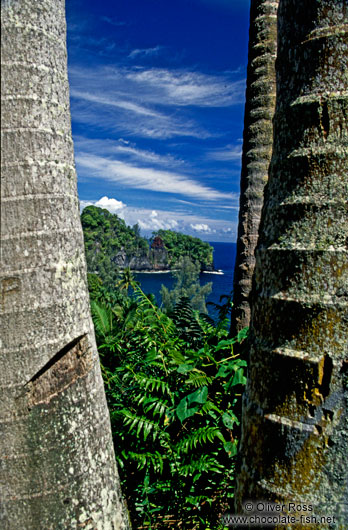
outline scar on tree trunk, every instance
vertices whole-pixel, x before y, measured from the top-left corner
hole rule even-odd
[[[36,405],[43,403],[48,403],[54,397],[72,385],[76,380],[85,376],[91,370],[93,363],[93,357],[91,348],[86,334],[73,340],[58,352],[26,383],[25,387],[27,394],[27,401],[29,410]]]

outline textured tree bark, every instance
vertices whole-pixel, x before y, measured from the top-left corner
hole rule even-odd
[[[70,120],[64,0],[1,0],[2,35],[2,103],[1,274],[1,349],[0,362],[1,384],[0,452],[2,461],[0,491],[2,503],[0,527],[12,530],[85,528],[86,529],[129,529],[128,517],[122,501],[112,443],[110,424],[90,315],[82,232],[79,215]]]
[[[241,510],[246,499],[264,499],[281,502],[296,501],[314,505],[317,514],[336,516],[340,528],[348,527],[348,478],[347,469],[348,439],[347,404],[348,397],[347,328],[348,285],[347,270],[347,201],[348,133],[347,128],[348,90],[348,8],[345,0],[280,0],[278,14],[277,91],[274,136],[274,149],[261,224],[252,298],[251,354],[248,380],[244,405],[241,451],[242,463],[237,492],[237,510]],[[327,528],[326,523],[313,528]]]
[[[250,324],[250,297],[255,260],[254,255],[258,237],[258,232],[263,202],[263,191],[268,178],[268,172],[271,159],[273,139],[273,120],[275,105],[276,82],[275,75],[275,65],[277,42],[277,18],[278,0],[252,0],[250,14],[249,49],[244,129],[239,218],[236,261],[234,273],[233,303],[231,323],[231,331],[233,335]]]

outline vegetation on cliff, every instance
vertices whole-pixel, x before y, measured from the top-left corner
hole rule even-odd
[[[102,280],[104,284],[110,287],[114,286],[117,280],[119,271],[127,267],[133,270],[139,271],[146,270],[175,269],[182,258],[188,257],[193,261],[198,263],[200,270],[213,269],[213,247],[197,238],[167,230],[160,230],[154,233],[150,241],[140,236],[139,225],[131,227],[126,225],[125,221],[115,214],[111,214],[108,210],[91,205],[86,207],[81,214],[81,218],[85,242],[85,248],[88,271],[97,274]]]
[[[129,270],[125,270],[119,282],[119,290],[111,293],[96,282],[91,297],[92,312],[106,390],[123,492],[127,500],[133,527],[163,530],[178,528],[189,530],[223,529],[222,513],[231,511],[234,492],[233,480],[235,455],[237,450],[241,393],[245,380],[244,372],[246,363],[233,353],[233,344],[244,339],[245,331],[236,338],[229,337],[229,319],[230,301],[220,308],[220,315],[216,324],[211,318],[192,309],[188,299],[183,297],[177,302],[170,316],[157,307],[153,296],[144,294],[132,277]],[[130,286],[133,292],[131,297],[127,293]]]
[[[205,269],[209,270],[213,269],[213,250],[209,243],[203,241],[198,238],[183,234],[174,231],[161,229],[153,233],[152,243],[157,238],[161,239],[168,253],[168,261],[171,268],[175,268],[179,260],[185,256],[189,257],[193,263],[196,261],[200,263],[201,269]]]
[[[84,236],[87,267],[89,272],[98,274],[102,280],[107,285],[114,285],[118,276],[118,269],[115,259],[118,253],[122,252],[125,256],[129,256],[139,257],[147,254],[149,246],[147,240],[141,237],[137,225],[132,228],[126,225],[125,221],[115,214],[111,214],[108,210],[99,208],[91,205],[86,207],[81,214],[81,219]]]

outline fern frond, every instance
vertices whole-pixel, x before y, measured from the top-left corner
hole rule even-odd
[[[191,303],[188,297],[181,297],[175,306],[172,316],[173,321],[177,329],[179,334],[183,339],[189,343],[194,343],[198,341],[202,338],[202,330],[200,325],[200,321],[196,311],[193,310]]]
[[[179,349],[176,349],[169,353],[172,360],[177,365],[179,365],[185,363],[186,359],[184,355],[180,351]]]
[[[166,381],[156,378],[147,375],[143,373],[138,373],[133,376],[140,386],[146,390],[150,389],[153,393],[153,390],[160,391],[162,395],[167,395],[172,398],[171,391],[169,385]]]
[[[148,466],[152,466],[153,470],[157,473],[163,474],[163,459],[161,454],[157,451],[152,453],[148,452],[142,453],[138,453],[131,451],[127,452],[127,453],[123,451],[123,455],[126,459],[130,459],[137,462],[137,466],[139,470],[143,469]]]
[[[209,427],[205,427],[199,428],[192,432],[180,441],[176,446],[176,449],[180,455],[180,453],[188,453],[188,451],[193,449],[197,447],[198,445],[202,446],[208,442],[213,442],[215,438],[217,438],[224,443],[226,442],[220,430],[216,427]]]
[[[191,384],[196,387],[200,387],[205,385],[209,385],[213,381],[213,377],[209,376],[204,372],[200,370],[196,369],[194,369],[188,373],[188,378],[185,382],[188,384]]]
[[[167,413],[170,408],[167,403],[167,401],[162,401],[158,399],[155,400],[157,401],[155,401],[148,406],[145,410],[146,413],[148,413],[152,410],[153,417],[154,416],[158,414],[160,418],[167,415]]]
[[[214,336],[215,332],[216,332],[214,320],[209,316],[205,314],[201,313],[199,315],[199,321],[202,332],[206,337],[213,336]]]
[[[218,460],[211,456],[207,455],[202,455],[199,459],[195,460],[191,460],[189,464],[184,465],[180,466],[179,471],[180,474],[185,477],[194,475],[198,472],[200,473],[205,472],[209,473],[210,472],[222,473],[224,471],[225,467],[218,462]]]
[[[100,333],[104,338],[111,333],[113,328],[112,321],[112,310],[105,306],[100,305],[95,300],[91,300],[91,310],[93,321],[96,331]]]
[[[151,410],[153,416],[158,415],[160,418],[167,415],[170,408],[167,400],[162,400],[157,397],[149,397],[146,395],[141,395],[138,400],[136,399],[137,403],[142,406],[147,415]]]
[[[154,442],[161,431],[157,423],[150,420],[144,416],[139,416],[133,413],[127,409],[122,409],[119,413],[123,418],[124,424],[129,426],[129,432],[136,430],[136,435],[139,437],[141,433],[145,442],[150,433]]]
[[[201,412],[206,413],[206,412],[215,411],[220,415],[222,415],[222,411],[212,402],[213,401],[207,400],[205,404],[202,406],[201,411]]]

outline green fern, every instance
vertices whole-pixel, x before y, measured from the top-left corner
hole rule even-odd
[[[96,302],[97,301],[91,300],[91,309],[94,325],[97,332],[101,334],[104,338],[111,334],[113,330],[113,314],[111,309]]]
[[[218,460],[214,457],[209,455],[202,455],[199,459],[195,460],[191,460],[189,464],[183,465],[180,468],[180,474],[185,477],[192,476],[190,475],[197,477],[197,474],[208,473],[212,472],[220,474],[224,472],[224,466],[220,464]]]
[[[220,430],[216,427],[204,426],[187,435],[186,437],[182,438],[179,442],[175,447],[176,451],[180,454],[183,453],[187,454],[191,450],[197,448],[198,445],[202,446],[208,442],[213,442],[215,438],[218,438],[221,442],[225,443],[225,440]]]
[[[134,297],[116,294],[105,294],[105,299],[99,294],[98,301],[92,304],[92,313],[96,331],[99,350],[103,352],[102,370],[111,417],[112,427],[123,488],[135,527],[165,528],[169,519],[174,521],[177,528],[203,530],[220,527],[218,515],[225,503],[233,497],[233,463],[237,445],[239,420],[236,411],[240,401],[240,387],[244,382],[245,362],[233,355],[232,348],[235,341],[229,337],[225,318],[215,324],[210,318],[193,310],[187,300],[181,299],[175,308],[171,318],[157,307],[153,298],[145,295],[135,281],[132,285]]]
[[[171,398],[171,391],[168,383],[163,380],[158,378],[150,377],[142,373],[138,374],[134,374],[134,378],[143,389],[147,390],[151,390],[151,392],[155,391],[160,391],[162,395],[167,395]]]
[[[213,377],[208,375],[203,371],[195,368],[190,372],[188,373],[188,377],[186,381],[187,384],[192,385],[197,388],[205,385],[209,385],[213,382]]]
[[[160,452],[158,451],[141,453],[137,453],[132,451],[127,452],[123,450],[122,455],[126,460],[130,459],[133,460],[137,463],[137,467],[139,470],[143,469],[147,466],[152,467],[154,472],[162,474],[163,472],[163,458]]]
[[[124,424],[128,426],[130,432],[135,431],[138,438],[141,434],[145,442],[150,433],[152,438],[154,442],[161,432],[161,430],[157,423],[148,419],[147,417],[137,415],[126,409],[122,409],[118,414],[123,417]]]

